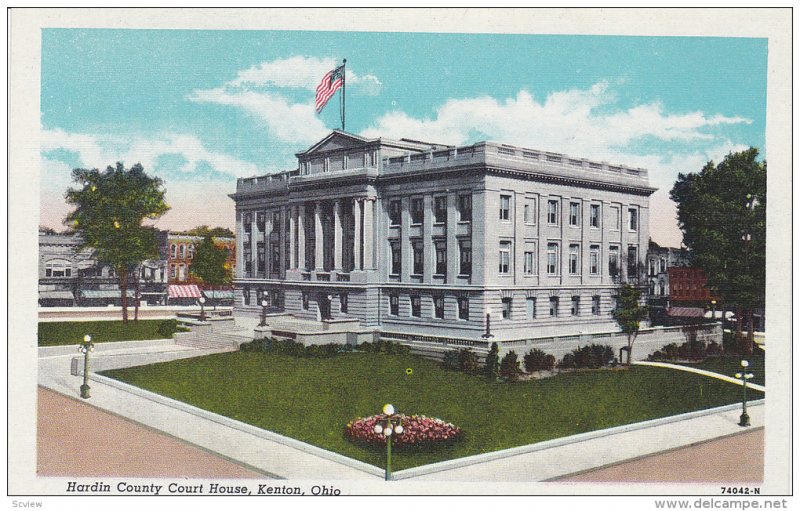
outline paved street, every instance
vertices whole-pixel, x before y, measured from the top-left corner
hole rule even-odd
[[[119,477],[177,477],[200,478],[263,478],[267,476],[190,445],[182,441],[98,409],[88,404],[40,387],[38,391],[37,472],[38,476]]]
[[[750,483],[763,483],[764,465],[764,428],[744,433],[644,458],[558,479],[559,482],[647,482],[678,483],[729,483],[733,482]],[[747,463],[741,463],[743,455],[747,457]]]

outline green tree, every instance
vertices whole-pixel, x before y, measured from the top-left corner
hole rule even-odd
[[[499,349],[497,343],[493,342],[490,348],[490,350],[487,356],[484,368],[484,373],[487,378],[492,381],[496,381],[499,377]]]
[[[213,237],[226,237],[231,238],[235,237],[234,233],[228,228],[218,227],[211,228],[206,225],[201,225],[181,233],[187,235],[204,237],[209,235]]]
[[[763,306],[765,295],[766,249],[766,162],[758,162],[758,149],[750,148],[744,151],[728,154],[717,166],[710,160],[699,173],[680,174],[670,193],[671,198],[677,204],[679,225],[683,233],[683,242],[691,252],[694,265],[703,269],[708,279],[707,286],[728,305],[735,305],[738,313],[737,330],[741,339],[741,326],[744,315],[749,316],[750,323],[748,350],[752,348],[753,307]]]
[[[70,225],[83,240],[81,248],[93,248],[97,260],[113,267],[118,277],[121,296],[123,324],[128,322],[127,297],[129,275],[142,261],[159,256],[155,229],[142,224],[145,219],[153,220],[162,216],[169,208],[165,201],[165,193],[161,179],[147,175],[140,163],[126,170],[119,161],[115,167],[109,166],[105,170],[76,168],[72,172],[73,181],[82,188],[69,188],[65,193],[66,202],[76,207],[65,219],[65,224]]]
[[[640,304],[640,300],[641,294],[640,290],[628,284],[624,284],[619,290],[616,308],[612,311],[612,315],[619,325],[622,332],[627,335],[627,357],[626,364],[630,366],[633,345],[639,332],[640,326],[640,322],[647,318],[648,314],[648,307]]]
[[[509,351],[503,358],[500,363],[499,371],[501,376],[510,382],[518,381],[520,372],[518,357],[514,351]]]
[[[215,286],[226,285],[230,283],[230,276],[224,265],[228,256],[228,251],[226,248],[217,246],[210,235],[206,235],[203,240],[196,248],[195,254],[191,265],[188,271],[202,280],[204,284]]]

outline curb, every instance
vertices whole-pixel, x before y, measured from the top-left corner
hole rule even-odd
[[[636,365],[658,367],[684,371],[709,377],[735,384],[742,386],[742,380],[718,373],[710,371],[682,365],[662,362],[636,361],[631,364]],[[766,392],[765,386],[753,383],[748,383],[748,387],[762,392]]]
[[[374,476],[382,477],[384,473],[383,469],[310,444],[219,415],[187,404],[119,381],[111,378],[94,373],[90,373],[90,380],[107,385],[122,391],[130,393],[157,403],[165,405],[230,428],[267,440],[271,441],[338,463]]]
[[[741,403],[735,403],[715,408],[690,412],[682,414],[599,430],[503,450],[441,462],[399,471],[393,473],[394,479],[405,479],[473,465],[562,446],[614,435],[678,422],[691,419],[741,409]],[[765,398],[760,400],[748,401],[748,407],[764,406]]]

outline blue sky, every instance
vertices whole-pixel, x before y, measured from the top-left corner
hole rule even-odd
[[[174,30],[44,29],[42,33],[41,124],[42,128],[41,223],[58,228],[68,208],[62,201],[72,167],[104,167],[121,159],[127,166],[140,162],[165,181],[171,211],[157,223],[162,228],[182,229],[201,224],[233,226],[233,202],[226,196],[235,190],[235,178],[294,168],[294,155],[339,126],[338,95],[319,116],[313,112],[314,89],[325,72],[347,57],[347,130],[364,136],[407,137],[452,144],[491,140],[650,169],[650,182],[661,189],[652,197],[651,230],[655,241],[676,246],[680,241],[668,192],[678,172],[697,171],[707,161],[750,146],[765,147],[767,39],[742,38],[570,36],[527,35]]]

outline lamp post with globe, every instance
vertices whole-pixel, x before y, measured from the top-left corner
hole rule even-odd
[[[387,454],[385,474],[385,481],[391,480],[391,447],[393,434],[399,435],[403,433],[404,429],[402,422],[401,417],[395,414],[395,410],[392,404],[386,404],[383,408],[383,412],[386,416],[384,424],[379,423],[374,426],[374,432],[377,434],[383,434],[386,439],[387,447]]]
[[[204,304],[206,300],[205,297],[200,297],[198,301],[199,301],[201,309],[200,314],[200,321],[205,321],[206,319],[204,311]]]
[[[267,295],[265,294],[261,302],[262,309],[261,314],[261,320],[258,326],[261,327],[266,327],[267,325],[266,319],[267,309],[270,303],[267,299]]]
[[[88,334],[84,336],[83,343],[78,345],[78,351],[84,355],[84,374],[83,383],[80,387],[80,394],[81,398],[86,399],[90,398],[90,386],[88,385],[89,367],[89,355],[94,349],[94,345],[91,341],[91,336]]]
[[[747,385],[747,380],[752,379],[754,374],[745,372],[750,363],[746,360],[742,360],[741,364],[743,371],[735,374],[735,377],[742,380],[743,390],[742,412],[739,424],[742,427],[746,427],[750,426],[750,419],[747,410],[747,399],[746,395]]]

